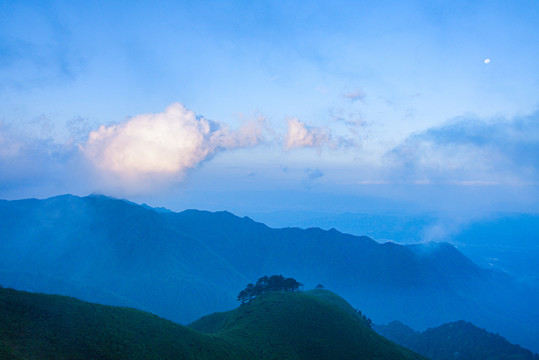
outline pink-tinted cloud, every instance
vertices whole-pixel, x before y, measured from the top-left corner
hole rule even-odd
[[[288,130],[285,138],[284,145],[286,149],[300,148],[305,147],[320,147],[329,142],[330,142],[330,133],[325,129],[307,126],[305,123],[295,118],[290,118],[288,121]]]
[[[226,125],[200,117],[179,103],[173,103],[163,113],[138,115],[122,123],[111,126],[101,126],[98,130],[90,132],[87,143],[80,148],[101,172],[115,175],[122,179],[131,181],[141,176],[171,176],[177,178],[182,178],[187,170],[196,166],[220,151],[238,148],[255,146],[262,141],[263,120],[247,123],[236,131],[232,131]]]

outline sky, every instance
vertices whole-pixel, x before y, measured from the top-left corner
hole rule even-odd
[[[265,214],[281,214],[293,223],[293,214],[406,213],[486,214],[503,211],[536,214],[539,209],[539,1],[524,1],[144,1],[79,1],[0,1],[0,199],[43,198],[66,193],[81,195],[99,193],[179,211],[188,208],[223,210],[263,219]],[[279,216],[272,217],[279,226]]]

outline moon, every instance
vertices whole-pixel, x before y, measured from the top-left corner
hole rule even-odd
[[[485,58],[484,61],[485,64],[489,64],[491,62],[490,58]]]

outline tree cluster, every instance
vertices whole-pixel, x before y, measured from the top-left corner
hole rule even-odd
[[[360,318],[364,323],[366,325],[370,328],[372,329],[373,324],[371,319],[369,318],[360,311],[362,310],[356,309],[355,310],[357,314],[358,314]]]
[[[257,280],[256,284],[249,283],[244,290],[241,291],[238,295],[237,300],[242,302],[242,304],[249,301],[258,296],[266,292],[271,291],[281,291],[290,292],[299,291],[299,288],[303,285],[292,278],[286,278],[281,275],[274,275],[270,277],[266,276],[261,277]]]

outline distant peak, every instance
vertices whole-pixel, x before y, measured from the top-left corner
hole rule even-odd
[[[418,255],[430,255],[444,251],[454,251],[458,252],[458,250],[451,244],[447,242],[437,242],[431,241],[429,242],[421,243],[406,245],[411,250]]]
[[[90,194],[86,197],[103,197],[110,198],[110,196],[107,196],[101,193],[97,193],[95,192]]]
[[[173,211],[167,208],[163,207],[153,207],[145,203],[142,203],[140,206],[146,209],[148,209],[154,211],[158,213],[173,213]]]

